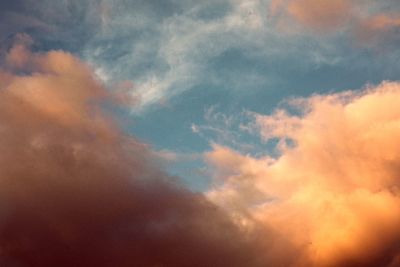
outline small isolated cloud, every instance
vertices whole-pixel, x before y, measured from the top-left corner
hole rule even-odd
[[[299,254],[291,266],[398,266],[400,254],[400,186],[399,179],[400,157],[398,152],[400,147],[400,83],[385,82],[378,86],[355,92],[349,92],[326,95],[318,95],[296,101],[297,108],[302,108],[302,115],[292,115],[288,112],[279,111],[269,116],[258,115],[255,122],[264,138],[289,139],[294,145],[281,149],[281,155],[276,158],[263,157],[259,158],[241,154],[227,147],[215,145],[211,151],[205,155],[206,159],[215,170],[216,185],[208,194],[209,198],[225,208],[235,216],[250,221],[256,219],[287,238]]]

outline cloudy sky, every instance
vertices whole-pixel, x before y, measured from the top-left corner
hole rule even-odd
[[[198,267],[327,266],[400,266],[400,75],[400,3],[396,0],[102,0],[1,0],[0,8],[0,265],[6,267],[89,266]]]

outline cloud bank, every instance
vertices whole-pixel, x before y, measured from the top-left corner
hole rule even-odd
[[[71,54],[61,51],[52,51],[45,53],[32,53],[28,46],[31,41],[28,36],[20,35],[16,43],[7,54],[6,63],[0,71],[0,265],[5,267],[92,266],[265,266],[265,257],[260,252],[262,242],[255,233],[241,229],[225,214],[201,195],[189,192],[158,168],[147,147],[133,138],[122,133],[117,124],[106,111],[112,108],[111,96],[100,84],[87,66]]]
[[[277,139],[280,156],[276,158],[266,157],[256,158],[242,154],[227,147],[215,145],[212,151],[206,154],[206,159],[213,167],[216,172],[216,185],[208,194],[209,198],[225,208],[237,217],[258,221],[286,237],[301,255],[295,261],[294,266],[399,266],[400,248],[400,203],[399,178],[400,158],[399,154],[400,118],[400,83],[385,82],[378,86],[362,90],[326,95],[317,95],[309,98],[292,100],[292,104],[299,115],[293,115],[286,110],[278,110],[271,116],[255,114],[253,128],[258,130],[264,140]]]

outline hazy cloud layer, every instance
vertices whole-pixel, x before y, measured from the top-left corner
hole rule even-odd
[[[241,218],[255,218],[288,238],[301,254],[296,260],[295,266],[397,266],[400,253],[400,209],[399,176],[400,158],[398,152],[400,146],[399,137],[400,109],[398,103],[400,99],[400,84],[386,82],[376,87],[358,91],[327,95],[317,95],[309,98],[293,100],[292,105],[303,115],[291,115],[289,111],[279,110],[271,116],[255,115],[255,127],[265,140],[278,139],[279,158],[272,158],[267,156],[258,158],[240,154],[229,148],[215,145],[213,150],[206,155],[206,159],[215,169],[216,187],[208,193],[209,198]]]

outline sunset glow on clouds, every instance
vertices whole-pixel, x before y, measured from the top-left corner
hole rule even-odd
[[[256,158],[241,154],[226,147],[214,146],[213,150],[206,154],[206,158],[220,174],[216,176],[221,185],[208,192],[209,198],[225,208],[233,214],[256,221],[274,229],[288,238],[303,254],[295,260],[299,266],[389,266],[398,256],[397,242],[400,235],[400,202],[398,174],[400,159],[398,154],[400,127],[400,110],[397,103],[400,99],[400,85],[396,83],[384,83],[376,88],[369,88],[357,93],[350,92],[321,96],[295,101],[305,114],[300,116],[283,115],[281,110],[270,116],[256,115],[256,124],[263,139],[279,138],[282,143],[292,140],[293,146],[280,145],[281,155],[276,159],[266,158]]]
[[[17,75],[4,70],[0,73],[2,89],[0,101],[1,141],[0,173],[1,177],[1,253],[0,262],[2,266],[178,266],[262,266],[255,257],[260,242],[250,233],[242,232],[225,214],[199,194],[193,193],[177,185],[174,180],[156,166],[147,148],[132,137],[125,136],[101,109],[108,94],[84,64],[67,52],[53,51],[43,54],[33,54],[25,50],[22,55],[27,63],[29,75]],[[18,46],[11,49],[9,61],[11,65],[18,62],[16,53]]]
[[[400,6],[395,0],[375,1],[264,0],[164,1],[78,0],[56,1],[4,0],[0,5],[0,266],[9,267],[104,267],[223,267],[325,267],[360,266],[399,267],[400,263],[400,113],[399,52]]]

